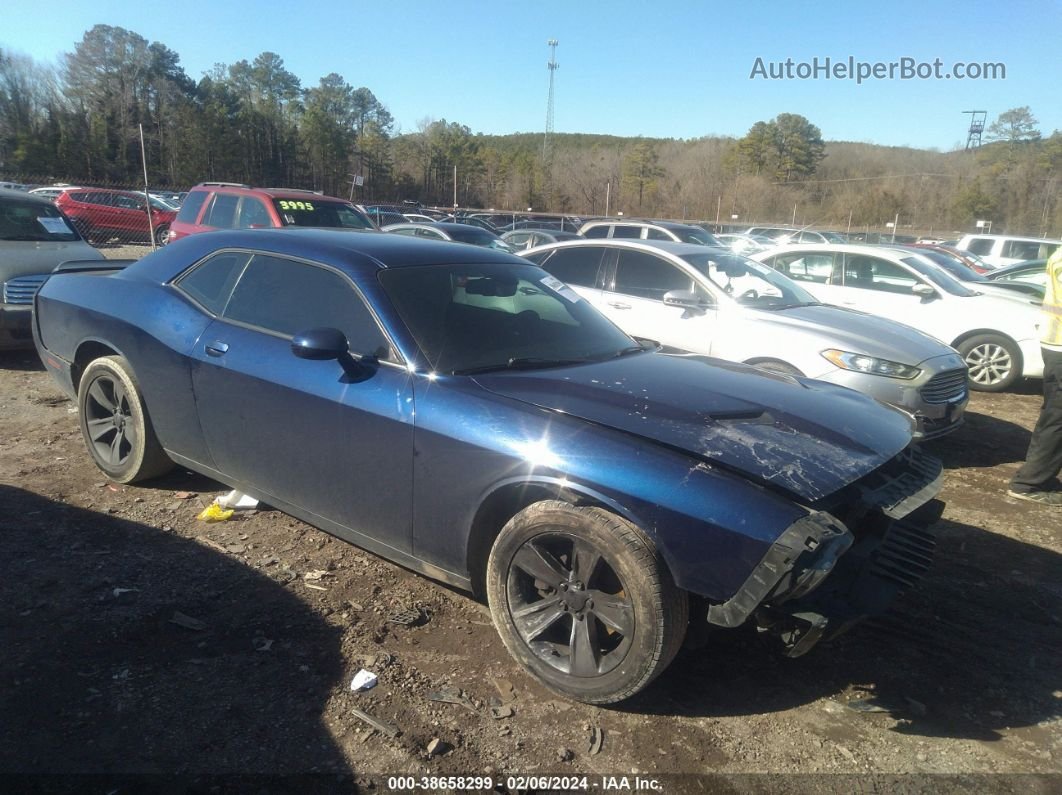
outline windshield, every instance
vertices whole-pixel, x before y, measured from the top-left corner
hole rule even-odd
[[[175,212],[178,210],[178,206],[158,197],[150,196],[149,199],[151,206],[156,209],[168,212]]]
[[[486,230],[476,226],[461,224],[462,228],[456,229],[451,228],[446,230],[452,240],[473,245],[494,248],[505,251],[514,251],[513,247],[493,234]]]
[[[917,253],[943,268],[958,280],[969,282],[985,282],[989,280],[966,265],[954,256],[938,250],[925,249],[917,251]]]
[[[910,267],[942,289],[954,295],[966,297],[978,294],[974,291],[968,288],[949,273],[921,259],[920,255],[903,257],[901,261]]]
[[[728,295],[740,305],[759,308],[772,309],[814,304],[818,303],[816,298],[786,276],[765,265],[735,254],[718,251],[714,252],[682,254],[682,258],[710,280],[723,293]]]
[[[683,242],[709,246],[717,247],[721,247],[724,245],[710,233],[704,230],[693,228],[688,229],[683,228],[673,230]]]
[[[373,229],[371,222],[350,204],[344,202],[324,199],[315,196],[305,199],[272,199],[273,203],[285,226],[361,229]]]
[[[480,370],[555,366],[611,358],[638,347],[636,343],[567,286],[535,266],[477,264],[421,266],[395,268],[380,271],[379,280],[434,371],[448,373],[464,373]]]
[[[0,201],[0,241],[75,241],[80,239],[79,235],[74,231],[58,209],[51,205],[32,201],[6,200]]]

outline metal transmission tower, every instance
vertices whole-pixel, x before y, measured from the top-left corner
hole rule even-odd
[[[542,158],[545,181],[547,210],[552,204],[552,137],[554,126],[554,95],[555,71],[560,67],[556,60],[556,49],[559,42],[555,39],[549,39],[546,44],[550,47],[550,59],[547,65],[549,72],[549,84],[547,104],[546,124],[543,143]]]
[[[971,117],[966,146],[966,150],[978,148],[981,144],[981,137],[985,124],[987,112],[980,110],[963,111],[964,114],[970,114]]]

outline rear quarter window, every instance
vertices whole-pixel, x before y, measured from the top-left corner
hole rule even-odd
[[[198,218],[199,213],[209,194],[207,191],[192,191],[186,197],[180,208],[176,220],[183,223],[194,224]]]

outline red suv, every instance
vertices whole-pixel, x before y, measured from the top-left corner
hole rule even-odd
[[[116,237],[124,241],[150,241],[153,230],[155,243],[161,247],[169,241],[169,229],[177,214],[175,210],[152,196],[150,205],[151,221],[149,225],[147,204],[143,194],[129,191],[89,188],[78,188],[64,190],[54,200],[55,205],[71,220],[86,239],[95,244],[103,243]]]
[[[277,228],[289,226],[320,227],[355,229],[376,229],[368,217],[348,201],[304,190],[281,188],[255,188],[237,183],[203,182],[188,192],[170,229],[170,241],[195,233],[220,229],[249,228]]]

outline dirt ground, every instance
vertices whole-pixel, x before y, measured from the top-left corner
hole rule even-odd
[[[480,776],[586,775],[591,791],[604,791],[611,775],[658,782],[660,791],[701,791],[706,781],[679,774],[726,774],[713,787],[731,791],[848,789],[869,774],[902,775],[907,788],[940,789],[928,774],[943,774],[959,790],[1059,791],[1062,769],[1062,512],[1009,499],[1005,485],[1023,457],[1039,404],[1035,383],[1012,395],[974,395],[964,429],[929,448],[947,464],[937,567],[887,621],[860,629],[795,661],[776,657],[746,632],[719,633],[703,651],[684,650],[664,675],[636,699],[608,710],[565,702],[530,680],[508,656],[484,608],[470,598],[378,559],[276,511],[263,510],[211,525],[195,517],[225,487],[182,470],[141,488],[109,485],[84,450],[74,405],[61,395],[32,353],[0,353],[0,774],[0,792],[15,781],[38,791],[140,792],[145,780],[238,781],[264,792],[280,780],[300,791],[388,791],[388,774]],[[350,680],[361,667],[379,674],[377,688],[351,693]],[[358,709],[382,723],[375,729],[353,710]],[[806,775],[765,779],[761,773]]]

